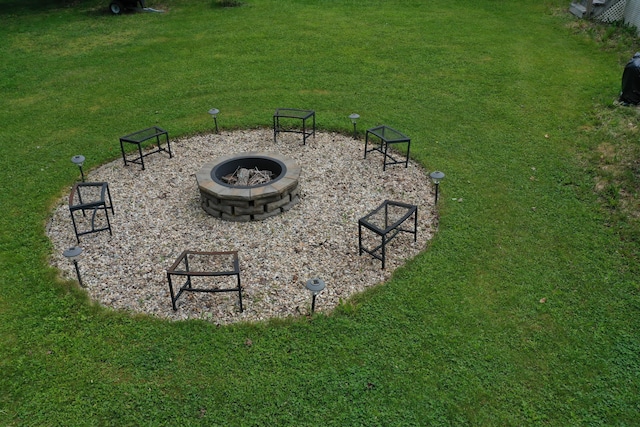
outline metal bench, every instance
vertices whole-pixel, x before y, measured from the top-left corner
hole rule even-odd
[[[276,142],[277,134],[281,132],[286,132],[301,133],[303,136],[303,145],[306,145],[306,139],[310,136],[315,136],[316,125],[315,118],[315,111],[311,110],[307,110],[283,108],[277,108],[273,116],[273,120],[274,142]],[[296,120],[302,120],[302,130],[299,130],[293,127],[285,127],[284,124],[289,121],[288,119]],[[312,128],[310,131],[306,126],[306,121],[311,118],[312,120]]]
[[[110,210],[114,215],[113,205],[108,184],[107,182],[82,182],[74,185],[69,196],[69,209],[77,241],[80,243],[80,236],[88,234],[107,230],[112,234],[108,211]],[[76,219],[76,212],[82,211],[83,217],[86,217],[86,212],[91,210],[91,218],[89,222],[90,228],[83,231],[79,231]],[[104,211],[106,219],[106,224],[96,225],[96,217],[100,211]]]
[[[243,312],[242,295],[238,255],[237,251],[209,252],[185,250],[178,257],[174,263],[167,271],[167,278],[169,286],[173,310],[177,310],[176,302],[184,292],[205,292],[209,293],[226,292],[238,292],[240,312]],[[222,288],[214,285],[208,287],[196,286],[194,279],[216,278],[224,276],[235,276],[236,280],[237,286],[230,288],[226,287]],[[172,276],[181,276],[186,278],[185,282],[175,292]],[[206,280],[198,280],[203,283]]]
[[[172,154],[167,130],[154,126],[141,130],[140,130],[120,138],[121,151],[125,167],[128,163],[132,163],[141,165],[143,170],[145,169],[144,158],[149,155],[160,152],[165,152],[169,154],[169,158],[172,158]],[[124,143],[128,143],[137,145],[138,151],[138,156],[130,159],[127,158],[124,147]],[[158,148],[143,154],[142,145],[144,141],[155,139]],[[162,147],[161,142],[161,136],[163,136],[166,144],[166,148]]]
[[[364,158],[366,159],[367,153],[374,151],[380,152],[383,156],[383,171],[386,170],[387,165],[404,164],[406,169],[408,165],[411,139],[397,130],[385,125],[382,125],[377,127],[371,128],[366,131],[365,144],[365,149]],[[394,146],[405,143],[406,143],[406,154],[404,159],[396,159],[389,150],[390,146]],[[379,138],[379,143],[375,144],[372,139],[372,148],[368,149],[370,136],[374,136]]]
[[[359,219],[359,255],[365,252],[382,262],[382,269],[385,269],[386,253],[386,248],[389,242],[401,232],[409,233],[414,235],[414,243],[417,239],[417,219],[418,213],[417,206],[399,202],[385,200],[382,204],[365,216]],[[371,231],[381,238],[381,243],[373,248],[366,248],[363,242],[363,228]],[[413,215],[413,229],[401,227]]]

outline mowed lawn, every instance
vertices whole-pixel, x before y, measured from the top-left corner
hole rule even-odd
[[[593,126],[593,110],[611,105],[619,93],[622,68],[637,46],[603,46],[584,32],[576,32],[568,1],[414,0],[246,0],[238,7],[223,7],[215,0],[147,0],[147,5],[166,12],[108,15],[105,0],[0,2],[0,425],[294,425],[376,426],[441,425],[636,425],[640,419],[640,311],[637,240],[621,238],[595,192],[595,167],[589,160],[603,141],[583,131]],[[119,157],[118,137],[153,124],[169,130],[171,137],[210,132],[213,125],[208,109],[220,108],[219,125],[226,130],[269,126],[277,107],[315,109],[321,130],[351,133],[350,113],[360,113],[359,130],[385,123],[412,137],[411,155],[428,169],[445,171],[439,200],[440,230],[427,249],[385,282],[328,314],[222,327],[211,321],[169,322],[92,305],[76,281],[62,281],[48,263],[52,248],[44,232],[52,206],[79,176],[69,158],[83,153],[87,170]],[[638,116],[627,114],[631,127]]]

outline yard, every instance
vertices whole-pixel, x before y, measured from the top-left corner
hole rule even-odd
[[[629,29],[614,26],[606,28],[575,20],[565,1],[415,0],[364,1],[342,0],[246,0],[230,8],[215,0],[148,0],[146,5],[166,12],[110,15],[103,0],[0,1],[0,333],[0,425],[517,425],[635,425],[640,417],[640,311],[638,193],[638,108],[614,106],[624,64],[640,47]],[[351,134],[350,113],[359,113],[358,130],[386,123],[412,137],[411,156],[427,170],[445,171],[438,203],[440,228],[425,250],[395,272],[389,281],[341,302],[333,312],[294,316],[263,322],[217,325],[215,319],[175,321],[103,307],[91,302],[75,280],[65,280],[48,264],[54,249],[45,232],[55,204],[79,177],[70,157],[84,154],[86,172],[120,157],[119,137],[148,126],[162,126],[177,138],[213,132],[209,108],[219,108],[218,125],[225,131],[270,127],[273,110],[282,107],[315,109],[320,131]]]

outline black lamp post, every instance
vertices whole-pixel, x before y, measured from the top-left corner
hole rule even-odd
[[[82,182],[86,181],[85,180],[82,167],[85,160],[85,157],[82,155],[76,155],[71,158],[71,161],[79,167],[82,179]]]
[[[316,296],[326,287],[325,283],[322,279],[314,278],[307,281],[305,286],[307,290],[309,290],[312,295],[312,299],[311,314],[313,314],[315,309],[315,304]]]
[[[437,204],[439,191],[439,187],[440,181],[444,179],[445,175],[443,172],[439,171],[435,171],[430,174],[430,177],[435,186],[435,204]]]
[[[208,111],[208,112],[213,118],[215,125],[215,130],[217,134],[219,131],[218,129],[217,116],[220,111],[216,108],[213,108]]]
[[[81,287],[84,287],[78,266],[78,258],[83,250],[80,246],[75,246],[64,250],[63,255],[73,263],[75,268],[78,280]]]
[[[354,113],[349,116],[349,117],[353,125],[353,138],[356,139],[357,139],[357,120],[361,117],[356,113]]]

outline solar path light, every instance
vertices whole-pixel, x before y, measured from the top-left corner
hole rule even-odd
[[[355,113],[354,113],[349,116],[349,117],[353,125],[353,138],[356,139],[357,139],[357,121],[360,117],[359,114]]]
[[[75,246],[67,249],[63,252],[63,255],[74,264],[75,270],[77,275],[78,281],[81,287],[84,287],[78,266],[78,259],[83,250],[80,246]]]
[[[214,121],[215,125],[215,130],[217,134],[219,132],[217,120],[217,115],[218,115],[220,111],[216,108],[213,108],[208,111],[208,112],[212,117]]]
[[[430,174],[430,177],[435,186],[435,204],[437,204],[439,191],[439,186],[440,182],[444,179],[445,175],[443,172],[439,171],[435,171]]]
[[[85,159],[86,158],[82,155],[76,155],[71,158],[72,163],[76,164],[79,168],[83,183],[85,179],[82,166],[83,166]]]
[[[307,281],[305,286],[307,290],[309,290],[312,296],[311,314],[313,314],[315,309],[315,304],[316,296],[326,287],[325,283],[322,279],[314,278]]]

